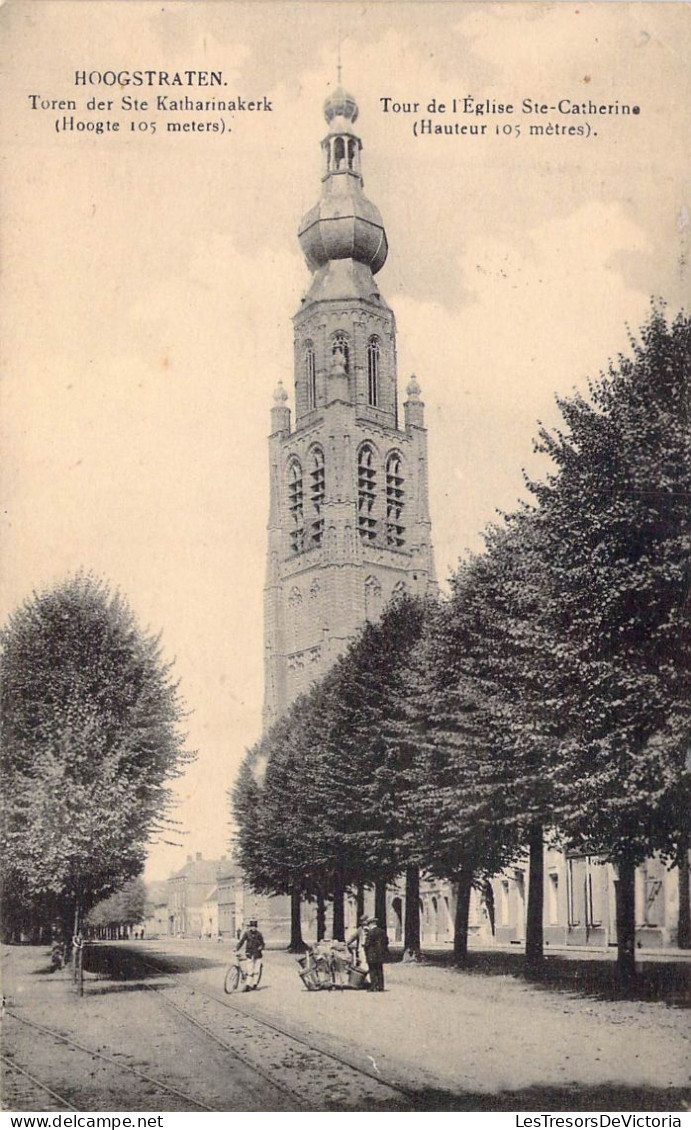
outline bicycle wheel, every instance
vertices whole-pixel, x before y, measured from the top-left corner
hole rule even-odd
[[[240,982],[240,968],[236,965],[232,965],[226,972],[224,984],[224,989],[227,994],[230,994],[236,991]]]
[[[256,989],[261,981],[263,969],[263,964],[260,960],[254,984],[254,988]]]

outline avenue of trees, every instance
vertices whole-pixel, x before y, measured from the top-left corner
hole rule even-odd
[[[247,755],[232,796],[240,862],[256,890],[293,895],[293,947],[299,947],[299,899],[316,900],[320,930],[324,929],[326,900],[332,900],[334,935],[343,936],[343,894],[374,887],[378,916],[385,916],[385,883],[406,876],[405,947],[414,954],[420,946],[418,890],[421,870],[452,882],[456,893],[455,956],[466,960],[469,894],[512,860],[529,855],[526,958],[537,969],[542,959],[543,847],[546,841],[611,862],[616,870],[618,957],[620,974],[629,979],[635,970],[634,870],[654,852],[680,869],[679,945],[689,946],[688,864],[690,803],[689,520],[691,497],[690,375],[691,320],[683,314],[670,323],[657,308],[623,357],[589,384],[589,392],[558,400],[564,424],[556,431],[541,430],[535,447],[551,460],[544,479],[527,483],[532,500],[487,531],[485,551],[460,563],[443,602],[403,596],[363,631],[323,680],[300,698]]]
[[[120,890],[115,892],[92,907],[87,916],[86,923],[89,932],[101,938],[112,938],[127,937],[130,930],[144,921],[149,908],[146,886],[141,877],[135,877],[125,884]]]
[[[158,640],[140,629],[124,599],[94,577],[80,574],[43,593],[33,595],[12,615],[0,639],[0,764],[3,782],[0,822],[0,868],[3,931],[7,938],[39,937],[59,918],[68,935],[93,905],[141,873],[150,837],[170,825],[170,783],[189,759],[181,726],[184,714],[170,666],[162,662]]]

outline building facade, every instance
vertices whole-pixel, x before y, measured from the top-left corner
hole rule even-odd
[[[425,593],[435,582],[428,501],[427,444],[420,388],[413,376],[401,412],[398,403],[395,316],[381,295],[374,277],[384,264],[389,246],[380,212],[364,195],[360,139],[354,129],[359,112],[353,97],[339,88],[324,104],[328,133],[322,142],[323,168],[320,199],[300,224],[299,240],[313,279],[294,318],[294,422],[282,383],[275,392],[271,418],[270,455],[270,505],[265,603],[265,726],[269,726],[312,682],[324,674],[367,619],[377,619],[387,601],[398,592]]]
[[[172,936],[185,937],[204,937],[208,927],[209,913],[214,914],[205,903],[208,897],[216,888],[219,869],[225,864],[226,860],[205,860],[200,852],[193,856],[189,855],[184,866],[167,880],[168,896],[168,934]]]

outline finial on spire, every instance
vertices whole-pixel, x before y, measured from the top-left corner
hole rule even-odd
[[[337,76],[337,82],[339,87],[341,84],[342,69],[341,52],[341,42],[339,39],[338,48]]]
[[[406,391],[410,400],[418,401],[420,399],[421,389],[419,384],[415,375],[413,373],[408,383]]]
[[[344,119],[348,122],[354,123],[358,116],[358,107],[354,96],[346,91],[340,84],[327,99],[324,104],[324,113],[327,123],[331,126],[334,119]],[[344,125],[338,122],[332,127],[332,131],[336,129],[339,124]]]

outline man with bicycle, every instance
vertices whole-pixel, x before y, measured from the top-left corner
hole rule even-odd
[[[256,919],[250,919],[237,944],[235,953],[239,953],[244,946],[244,954],[240,960],[244,961],[245,991],[256,989],[261,972],[262,958],[265,945],[263,936],[258,928],[258,923]]]

